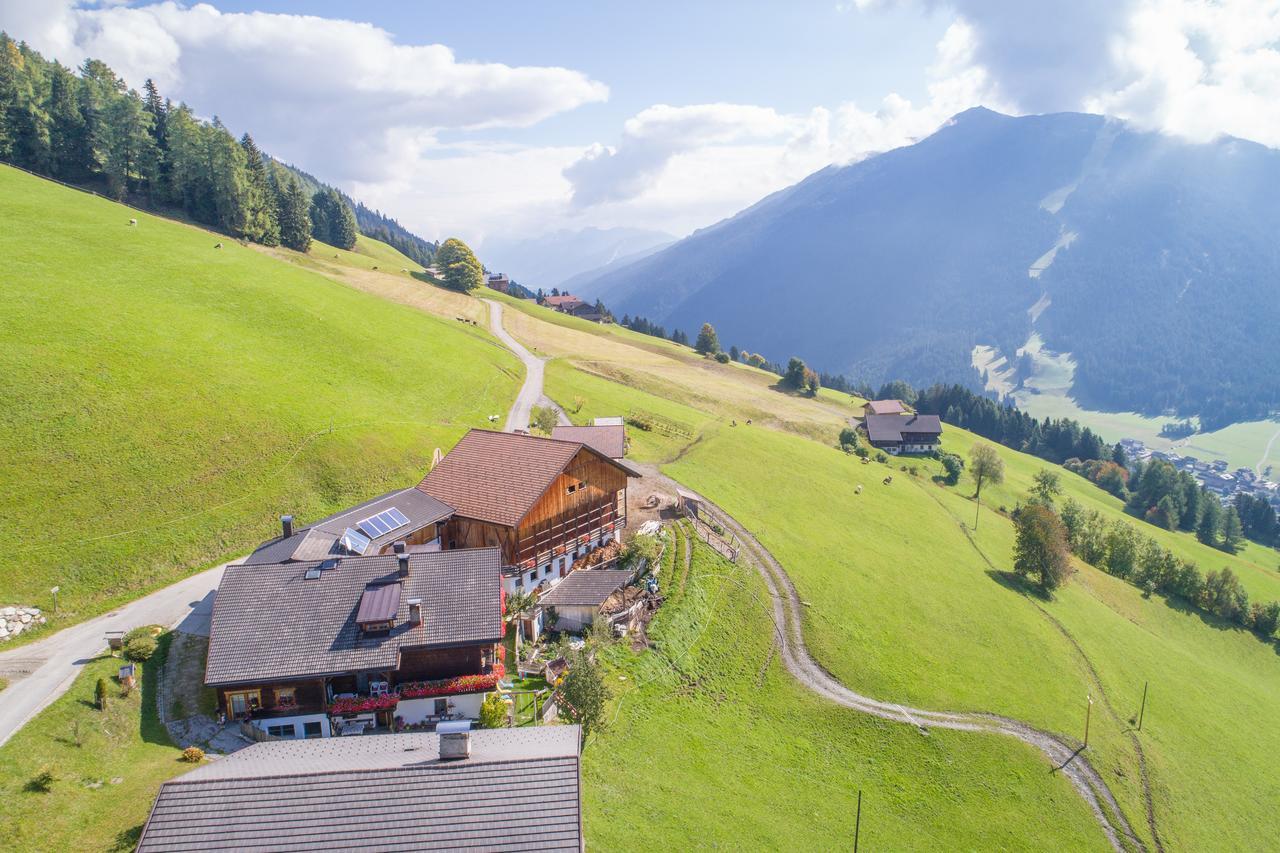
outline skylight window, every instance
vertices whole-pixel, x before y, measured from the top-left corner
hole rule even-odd
[[[353,555],[363,555],[371,544],[371,539],[355,529],[347,528],[340,539],[340,545],[344,550]]]
[[[357,527],[371,539],[382,536],[408,524],[410,520],[394,506],[358,522]]]

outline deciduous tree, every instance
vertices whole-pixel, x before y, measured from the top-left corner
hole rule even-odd
[[[1031,504],[1019,510],[1016,516],[1016,538],[1014,554],[1014,569],[1021,577],[1034,576],[1041,589],[1049,592],[1063,585],[1073,571],[1065,528],[1056,514],[1047,506],[1040,504]]]
[[[450,238],[441,245],[436,257],[436,264],[441,271],[444,282],[449,288],[462,292],[469,292],[479,287],[483,282],[483,267],[467,244],[458,238]]]
[[[1004,478],[1004,462],[992,445],[981,443],[977,443],[970,449],[968,470],[975,483],[975,500],[977,504],[975,515],[974,530],[978,528],[980,510],[981,506],[980,497],[983,486],[988,483],[995,485],[1002,483]]]

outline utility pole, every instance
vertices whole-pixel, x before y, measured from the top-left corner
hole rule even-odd
[[[859,788],[857,799],[857,805],[855,825],[855,834],[854,853],[857,853],[859,847],[860,833],[860,820],[861,814],[862,792]]]
[[[1090,695],[1087,695],[1086,722],[1084,740],[1084,748],[1088,747],[1091,712],[1093,701]]]
[[[1141,732],[1145,708],[1145,702],[1146,704],[1148,686],[1149,682],[1144,681],[1144,687],[1141,706],[1138,721],[1137,730]]]

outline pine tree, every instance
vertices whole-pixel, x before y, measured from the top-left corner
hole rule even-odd
[[[1219,532],[1221,509],[1217,501],[1212,499],[1205,501],[1196,533],[1198,540],[1204,544],[1217,548]]]
[[[79,81],[63,65],[55,63],[51,77],[49,113],[50,117],[50,174],[60,179],[70,181],[83,180],[87,175],[85,166],[88,159],[88,144],[78,98]]]
[[[109,191],[115,198],[123,198],[139,183],[154,184],[155,168],[158,162],[157,152],[151,132],[151,117],[144,109],[142,99],[135,90],[109,100],[105,112],[105,159],[103,165]]]
[[[350,207],[336,190],[330,189],[330,238],[329,242],[340,249],[350,250],[355,247],[359,233],[354,213]]]
[[[276,193],[277,206],[279,214],[280,238],[281,244],[290,249],[305,253],[310,249],[311,237],[310,201],[305,191],[295,176],[286,172],[281,167],[275,167],[272,172],[273,183]]]
[[[1228,507],[1223,517],[1222,530],[1222,542],[1221,549],[1230,553],[1234,553],[1239,550],[1243,542],[1243,531],[1239,516],[1234,506]]]
[[[246,235],[250,240],[269,246],[280,245],[280,227],[275,194],[270,182],[264,157],[249,134],[245,132],[240,141],[246,160],[247,183],[246,188]]]
[[[713,326],[709,322],[703,324],[701,328],[695,343],[695,350],[699,353],[705,355],[712,355],[720,351],[720,347],[717,334]]]
[[[213,203],[215,212],[214,225],[220,230],[237,237],[246,235],[248,216],[247,204],[249,179],[244,151],[215,115],[212,127],[208,129],[206,140],[208,171],[211,179]]]

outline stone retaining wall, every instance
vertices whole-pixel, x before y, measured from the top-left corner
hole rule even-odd
[[[39,608],[22,606],[0,607],[0,643],[18,635],[24,631],[45,624],[46,620]]]

